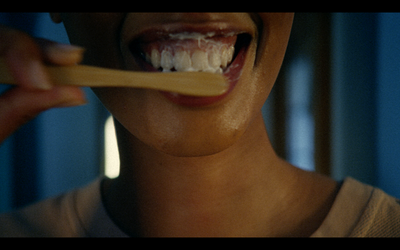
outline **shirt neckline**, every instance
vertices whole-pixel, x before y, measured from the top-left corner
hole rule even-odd
[[[113,221],[107,212],[102,200],[101,189],[101,184],[104,179],[104,177],[99,178],[87,187],[76,193],[75,202],[74,202],[77,215],[79,221],[83,229],[88,237],[130,237],[120,229]]]
[[[348,177],[344,181],[332,206],[330,211],[321,225],[310,237],[344,237],[349,236],[358,222],[370,199],[373,192],[373,187],[361,183],[352,178]]]

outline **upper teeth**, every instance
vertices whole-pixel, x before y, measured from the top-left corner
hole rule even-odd
[[[233,58],[234,52],[234,46],[211,41],[207,41],[207,45],[206,48],[202,48],[188,49],[181,46],[167,46],[162,49],[160,53],[159,49],[153,48],[150,55],[146,53],[146,60],[153,65],[153,67],[158,69],[161,67],[163,72],[168,72],[174,69],[177,71],[200,71],[218,73],[222,73],[224,68],[226,68]]]

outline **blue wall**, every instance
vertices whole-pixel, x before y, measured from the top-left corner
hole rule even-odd
[[[378,54],[377,81],[378,85],[377,94],[377,127],[378,131],[377,136],[377,142],[378,164],[376,185],[399,198],[400,196],[400,13],[381,13],[379,17],[378,44]]]
[[[332,53],[332,110],[333,176],[337,179],[341,179],[347,176],[351,176],[369,184],[376,186],[395,196],[400,198],[400,168],[399,164],[400,148],[400,14],[396,13],[333,13],[333,19],[332,39],[333,44]]]
[[[342,179],[347,176],[351,176],[363,182],[370,184],[375,184],[376,148],[376,114],[375,110],[376,104],[376,54],[377,14],[371,13],[334,13],[332,17],[332,109],[332,174],[335,179]]]

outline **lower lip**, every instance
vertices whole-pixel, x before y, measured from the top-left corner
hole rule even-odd
[[[219,102],[226,98],[232,91],[235,87],[238,82],[241,75],[242,71],[244,65],[247,52],[247,46],[243,46],[236,56],[234,61],[230,65],[224,72],[223,74],[227,81],[229,85],[228,90],[224,94],[217,96],[207,97],[203,97],[183,95],[176,93],[167,92],[163,91],[158,91],[166,98],[173,103],[181,106],[192,107],[200,107],[209,106]],[[140,64],[144,70],[149,71],[157,71],[153,67],[147,64],[142,62]]]
[[[176,104],[181,106],[194,107],[199,107],[208,106],[216,103],[222,100],[229,95],[236,85],[241,75],[242,69],[244,64],[246,52],[246,48],[242,48],[242,49],[237,55],[235,59],[231,64],[225,71],[223,74],[227,80],[229,87],[227,91],[223,94],[218,96],[208,97],[200,97],[183,95],[175,93],[160,91],[167,99]]]

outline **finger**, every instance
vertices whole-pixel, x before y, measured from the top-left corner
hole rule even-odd
[[[57,86],[47,91],[30,89],[18,87],[9,90],[0,97],[0,142],[2,141],[10,135],[21,126],[35,117],[40,113],[51,108],[58,107],[65,107],[81,105],[86,103],[83,91],[80,88],[68,86]]]
[[[39,46],[36,43],[29,35],[19,31],[10,29],[0,25],[0,56],[3,56],[11,74],[18,85],[26,87],[44,89],[50,89],[52,86],[44,70],[42,53]]]
[[[72,45],[59,43],[45,39],[39,38],[36,41],[43,53],[44,60],[49,63],[54,64],[65,66],[77,64],[81,62],[83,58],[83,54],[85,49],[81,47]]]

